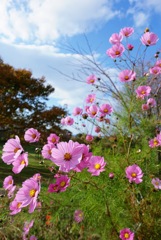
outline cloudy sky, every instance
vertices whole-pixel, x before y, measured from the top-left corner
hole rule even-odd
[[[90,45],[95,54],[96,58],[100,56],[107,57],[105,53],[110,46],[108,39],[115,32],[119,32],[122,27],[129,26],[135,28],[135,37],[139,38],[147,26],[152,31],[161,35],[160,29],[161,27],[161,7],[160,0],[144,0],[140,1],[134,0],[61,0],[0,0],[0,14],[1,18],[0,25],[0,55],[4,62],[10,64],[16,68],[23,68],[31,70],[35,77],[45,76],[46,80],[55,87],[55,93],[50,98],[49,104],[62,106],[65,104],[72,106],[81,105],[82,100],[88,90],[87,85],[83,83],[86,78],[82,66],[78,65],[82,61],[82,57],[73,48],[81,51],[85,54],[89,54],[84,35],[88,40]],[[72,76],[83,81],[81,82],[74,81],[64,75]],[[70,44],[69,49],[65,44]],[[61,71],[65,75],[60,74]]]

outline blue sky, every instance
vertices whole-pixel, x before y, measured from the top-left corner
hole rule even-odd
[[[72,0],[0,0],[0,14],[1,18],[0,25],[0,55],[4,62],[10,64],[16,68],[21,68],[30,69],[35,77],[45,76],[46,80],[55,87],[55,93],[50,96],[49,104],[62,106],[66,104],[72,107],[79,105],[81,106],[82,100],[89,90],[87,85],[80,82],[76,82],[66,78],[53,69],[56,69],[70,76],[74,74],[75,76],[79,75],[80,79],[85,82],[86,76],[78,72],[79,67],[74,64],[82,58],[78,54],[74,54],[69,50],[64,49],[64,42],[70,42],[72,46],[80,46],[81,49],[86,49],[86,44],[83,35],[86,35],[92,48],[98,56],[100,55],[107,59],[107,65],[109,60],[105,53],[107,49],[111,46],[108,40],[112,33],[119,32],[121,28],[128,26],[135,28],[135,33],[133,38],[134,42],[139,39],[145,28],[148,27],[161,38],[161,7],[160,0],[144,0],[140,1],[136,0]],[[157,45],[161,48],[161,42]]]

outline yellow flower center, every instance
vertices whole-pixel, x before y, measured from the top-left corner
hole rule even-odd
[[[34,140],[36,138],[36,134],[33,134],[31,135]]]
[[[53,185],[53,190],[57,190],[58,188],[58,186],[56,184],[54,187]]]
[[[22,160],[20,164],[23,165],[25,164],[25,160]]]
[[[104,109],[104,112],[107,113],[108,111],[108,109]]]
[[[147,40],[147,42],[150,46],[151,43],[151,40]]]
[[[157,146],[158,144],[157,138],[156,140],[155,138],[153,142],[154,146]]]
[[[66,184],[65,180],[64,182],[63,180],[60,184],[61,187],[64,187]]]
[[[155,184],[156,185],[158,186],[159,184],[160,183],[156,181]]]
[[[64,160],[69,161],[70,161],[72,156],[71,155],[70,153],[65,153],[64,156]]]
[[[136,173],[132,173],[131,175],[134,179],[137,175]]]
[[[125,76],[124,78],[125,80],[129,80],[129,76]]]
[[[143,91],[141,91],[141,94],[145,94],[146,93],[143,89]]]
[[[21,149],[19,148],[15,148],[14,150],[14,154],[15,153],[19,150]]]
[[[56,140],[53,136],[52,141],[54,144],[56,141]]]
[[[17,203],[17,208],[21,208],[19,207],[23,204],[20,202]]]
[[[94,83],[94,79],[90,79],[90,83]]]
[[[29,193],[30,197],[34,197],[36,192],[36,190],[34,189],[30,190]]]
[[[97,163],[98,164],[94,164],[96,165],[94,166],[96,170],[100,169],[101,165]]]
[[[13,182],[14,181],[10,180],[9,179],[8,184],[12,184]]]
[[[93,110],[92,115],[96,115],[96,112],[94,111]]]
[[[120,53],[120,51],[116,51],[115,54],[115,55],[119,55]]]
[[[124,236],[124,238],[128,239],[129,237],[129,233],[125,233]]]
[[[48,150],[48,152],[51,156],[52,151],[50,150]]]

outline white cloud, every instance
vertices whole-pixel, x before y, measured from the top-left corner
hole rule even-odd
[[[59,38],[61,36],[71,36],[85,32],[88,32],[94,29],[99,27],[101,24],[106,22],[115,16],[118,15],[119,11],[113,9],[115,1],[111,5],[111,1],[107,0],[65,0],[61,1],[41,0],[30,0],[26,1],[14,0],[1,0],[1,5],[0,12],[1,18],[0,29],[1,39],[12,42],[19,41],[23,42],[27,42],[31,41],[37,43],[46,43],[48,44]]]
[[[143,27],[147,26],[149,18],[149,14],[145,13],[140,11],[141,12],[136,12],[133,16],[134,21],[135,25],[135,27],[139,28],[137,27]]]

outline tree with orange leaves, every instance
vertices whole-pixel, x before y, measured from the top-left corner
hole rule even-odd
[[[47,103],[49,95],[54,92],[55,88],[48,84],[47,85],[44,77],[38,78],[33,77],[32,72],[28,70],[24,69],[14,69],[11,65],[4,63],[2,59],[0,62],[0,127],[0,138],[4,140],[12,135],[17,134],[23,134],[25,129],[32,127],[39,129],[46,136],[49,132],[53,131],[58,134],[65,132],[60,127],[60,120],[62,116],[66,115],[66,109],[54,106],[50,108],[47,107]]]

